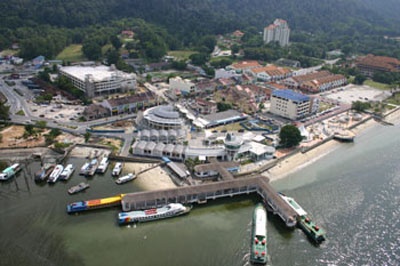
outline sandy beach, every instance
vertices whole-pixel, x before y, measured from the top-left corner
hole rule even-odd
[[[144,190],[155,190],[173,188],[177,186],[173,182],[169,176],[160,166],[155,168],[141,174],[136,178],[134,182],[140,186]],[[154,166],[154,164],[147,163],[125,163],[123,173],[128,173],[132,172],[137,173],[143,170]]]
[[[338,148],[342,145],[347,145],[335,140],[331,140],[311,150],[306,153],[298,153],[291,156],[287,158],[279,163],[274,167],[263,173],[264,176],[268,177],[270,181],[274,181],[285,177],[317,161],[321,158]],[[352,132],[356,134],[356,136],[360,134],[364,131],[372,128],[379,123],[372,119],[352,129]],[[395,124],[398,124],[400,121],[400,108],[398,110],[386,117],[385,121]]]

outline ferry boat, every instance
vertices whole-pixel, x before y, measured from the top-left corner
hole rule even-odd
[[[121,204],[121,200],[124,195],[125,194],[121,194],[116,196],[106,198],[83,201],[81,201],[75,202],[67,205],[67,213],[73,213],[90,210],[95,209],[103,208],[120,205]]]
[[[130,181],[136,178],[136,175],[133,173],[128,173],[130,174],[117,178],[119,179],[116,179],[115,183],[120,184],[122,184]]]
[[[118,222],[120,225],[137,222],[144,222],[156,220],[173,217],[182,215],[191,211],[191,207],[183,205],[179,203],[171,203],[162,207],[144,210],[140,210],[128,212],[122,212],[118,214]]]
[[[54,164],[49,164],[44,166],[39,170],[36,172],[34,178],[35,182],[38,182],[43,181],[48,178],[52,171],[54,170],[55,166]]]
[[[81,182],[81,183],[68,189],[68,193],[70,194],[74,194],[85,190],[91,186],[87,183]]]
[[[266,225],[267,220],[267,216],[265,207],[260,203],[255,207],[253,214],[252,229],[252,237],[250,259],[251,263],[258,264],[266,264],[268,260],[267,249],[267,223]]]
[[[3,173],[0,173],[0,180],[7,180],[13,177],[22,169],[20,164],[16,163],[8,167],[1,172]]]
[[[74,164],[68,164],[61,173],[59,179],[62,180],[68,180],[71,176],[73,173],[75,169],[73,165]]]
[[[122,170],[123,166],[122,162],[117,162],[114,167],[112,172],[112,176],[119,176]]]
[[[89,166],[89,162],[87,162],[84,164],[83,165],[80,170],[79,175],[85,175]]]
[[[109,163],[109,161],[107,156],[103,157],[96,171],[96,172],[104,174],[106,171],[108,167]]]
[[[59,164],[57,165],[56,165],[54,169],[51,173],[49,177],[47,182],[50,183],[55,183],[58,179],[64,168],[63,165]]]
[[[279,193],[283,200],[285,200],[289,205],[297,214],[298,215],[297,222],[298,227],[303,230],[306,235],[317,244],[320,243],[325,240],[326,231],[322,228],[321,228],[312,221],[310,217],[304,209],[292,198],[285,195],[281,193]]]

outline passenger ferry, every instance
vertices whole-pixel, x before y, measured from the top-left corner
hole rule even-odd
[[[120,205],[121,204],[121,200],[124,195],[125,194],[121,194],[116,196],[106,198],[83,201],[81,201],[75,202],[67,205],[67,213],[72,213],[90,210],[95,209],[103,208]]]
[[[267,223],[266,225],[267,220],[267,216],[265,207],[260,203],[255,207],[253,214],[252,229],[251,249],[250,258],[251,263],[260,264],[266,264],[268,260],[267,249]]]
[[[56,165],[54,169],[51,173],[49,177],[47,182],[50,183],[55,183],[58,179],[64,168],[63,165],[59,164],[57,165]]]
[[[156,220],[173,217],[182,215],[191,211],[191,207],[183,205],[179,203],[171,203],[162,207],[144,210],[140,210],[128,212],[122,212],[118,214],[118,223],[121,225],[138,222],[144,222]]]
[[[68,189],[68,193],[70,194],[74,194],[85,190],[91,186],[87,183],[81,182],[81,183]]]
[[[7,180],[11,178],[17,174],[22,168],[21,168],[20,164],[16,163],[8,167],[1,172],[3,173],[0,173],[0,180]]]
[[[130,174],[117,178],[119,179],[116,179],[115,183],[120,184],[122,184],[130,181],[135,179],[136,177],[137,176],[133,173],[128,173]]]
[[[68,180],[71,176],[73,173],[75,169],[73,165],[74,164],[68,164],[64,169],[60,175],[59,179],[62,180]]]
[[[96,171],[96,172],[104,174],[106,171],[108,167],[109,163],[109,161],[107,156],[103,157]]]
[[[312,240],[316,243],[320,243],[325,240],[326,231],[322,228],[317,225],[316,224],[302,207],[292,198],[285,195],[281,193],[279,193],[283,200],[285,200],[289,205],[298,215],[297,224],[300,229],[302,229],[305,234]]]
[[[114,167],[112,172],[112,176],[119,176],[122,170],[123,166],[122,162],[117,162]]]
[[[41,169],[36,172],[34,178],[35,182],[38,182],[43,181],[48,178],[52,171],[54,170],[55,166],[54,164],[48,164],[44,166]]]
[[[93,176],[95,173],[99,165],[99,162],[97,158],[95,158],[91,160],[86,170],[85,175],[88,176]]]

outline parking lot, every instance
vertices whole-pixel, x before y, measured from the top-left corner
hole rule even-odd
[[[379,102],[391,96],[390,92],[373,88],[369,86],[349,84],[347,86],[340,88],[327,92],[321,94],[322,97],[328,98],[332,100],[338,101],[342,103],[350,104],[356,101],[369,102],[373,101],[374,102]]]

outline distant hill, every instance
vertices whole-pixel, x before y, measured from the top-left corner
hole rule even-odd
[[[288,20],[291,29],[312,32],[324,32],[330,34],[352,34],[349,28],[356,27],[367,33],[395,33],[400,31],[396,24],[400,10],[400,0],[394,0],[271,0],[140,0],[9,0],[0,2],[2,27],[13,28],[38,24],[48,24],[71,28],[104,23],[113,20],[130,17],[141,18],[147,21],[166,27],[170,32],[182,36],[189,32],[198,34],[221,33],[253,26],[260,30],[278,17]]]

